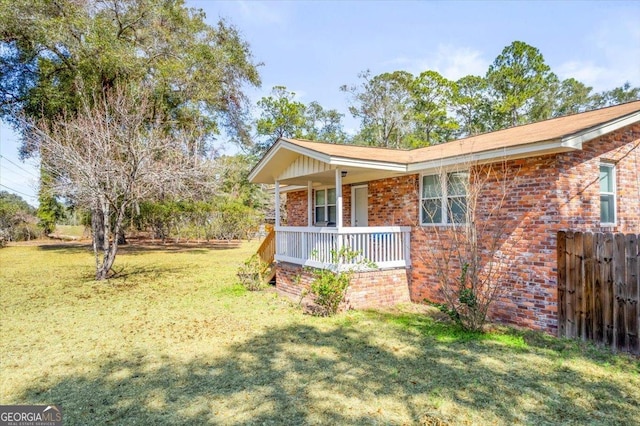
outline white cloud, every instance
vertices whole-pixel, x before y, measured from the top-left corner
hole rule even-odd
[[[249,21],[264,24],[282,24],[285,20],[283,15],[273,3],[262,2],[258,1],[246,1],[242,0],[234,3],[238,6],[243,19]]]
[[[553,67],[561,78],[573,77],[586,84],[593,87],[595,91],[608,90],[621,85],[628,81],[636,86],[640,84],[640,28],[637,24],[637,19],[627,16],[615,16],[604,20],[598,28],[589,36],[589,42],[592,49],[590,53],[591,58],[598,58],[600,62],[596,64],[593,59],[574,59],[564,62],[557,67]]]
[[[445,44],[440,44],[434,53],[426,57],[420,58],[397,57],[388,61],[383,64],[385,68],[399,66],[408,71],[416,75],[427,70],[435,70],[445,77],[451,80],[457,80],[462,77],[469,75],[479,75],[483,76],[486,72],[490,63],[487,59],[483,57],[482,52],[466,47],[462,47]]]
[[[563,63],[555,69],[556,74],[562,79],[573,78],[589,86],[595,87],[601,85],[601,81],[609,79],[606,77],[610,70],[602,66],[599,66],[590,61],[580,61],[574,60]]]

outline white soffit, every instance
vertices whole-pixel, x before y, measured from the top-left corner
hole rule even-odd
[[[640,120],[640,111],[639,111],[601,125],[588,129],[582,131],[572,135],[566,136],[562,138],[562,145],[566,147],[577,149],[582,149],[582,144],[598,137],[615,131],[621,128],[634,124]]]

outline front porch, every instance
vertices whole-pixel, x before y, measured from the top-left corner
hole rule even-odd
[[[387,204],[381,199],[376,183],[388,178],[402,177],[408,174],[404,165],[386,161],[389,150],[378,150],[377,159],[366,160],[335,158],[315,150],[316,144],[280,139],[270,150],[250,174],[250,181],[272,185],[275,202],[275,220],[274,233],[268,244],[271,257],[261,256],[268,263],[274,265],[277,292],[299,302],[306,294],[305,290],[315,278],[314,269],[326,269],[338,272],[352,270],[353,274],[345,298],[345,307],[358,309],[409,302],[409,283],[411,227],[398,222],[396,215],[385,212]],[[341,150],[340,146],[332,146],[325,144],[324,148]]]
[[[356,227],[281,227],[276,227],[275,261],[286,262],[303,266],[328,269],[341,270],[352,268],[365,261],[372,262],[376,269],[406,268],[410,266],[410,227],[390,226]],[[343,248],[353,253],[358,253],[355,258],[347,260],[341,260],[339,265],[335,264],[335,253],[339,253]]]

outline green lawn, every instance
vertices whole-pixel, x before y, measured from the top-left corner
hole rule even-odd
[[[56,225],[55,230],[53,234],[58,236],[63,239],[81,239],[86,237],[86,230],[85,226]]]
[[[61,404],[66,425],[109,424],[434,424],[535,424],[636,424],[640,416],[640,361],[627,356],[615,356],[589,345],[506,329],[480,336],[461,332],[434,312],[412,306],[381,312],[348,312],[329,319],[307,316],[271,291],[250,293],[234,283],[237,266],[257,248],[256,242],[229,250],[182,247],[149,249],[127,246],[116,261],[117,268],[124,268],[121,277],[106,283],[93,282],[93,259],[88,247],[70,243],[61,245],[17,246],[0,249],[0,404]]]

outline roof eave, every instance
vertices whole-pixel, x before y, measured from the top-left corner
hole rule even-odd
[[[277,140],[258,163],[254,167],[249,174],[249,181],[253,183],[274,183],[270,181],[257,180],[265,167],[273,160],[277,153],[284,149],[306,156],[333,166],[353,167],[378,170],[400,172],[406,172],[407,167],[405,163],[375,161],[371,160],[328,155],[308,148],[302,147],[283,138]]]
[[[463,165],[469,166],[475,164],[481,164],[510,159],[515,159],[527,157],[534,155],[543,155],[580,149],[581,147],[574,147],[564,146],[561,139],[554,139],[530,144],[490,150],[479,152],[472,152],[464,154],[409,164],[408,169],[409,172],[415,172],[445,168]]]
[[[634,124],[640,120],[640,111],[637,111],[630,114],[585,130],[569,135],[564,136],[561,140],[564,147],[576,149],[582,149],[582,144],[606,134],[613,132],[627,126]]]

